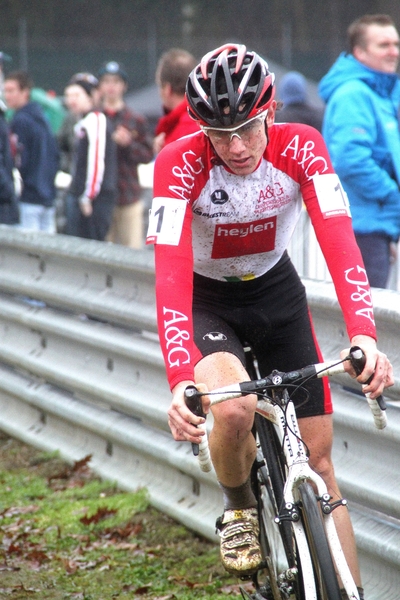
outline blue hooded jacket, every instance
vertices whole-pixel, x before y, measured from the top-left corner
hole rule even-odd
[[[23,186],[20,202],[49,206],[54,204],[56,193],[54,181],[58,169],[59,155],[56,140],[44,115],[39,105],[34,102],[30,102],[15,112],[10,125],[10,129],[17,137],[17,153],[19,157],[17,164],[22,178]]]
[[[384,233],[394,240],[398,240],[400,233],[400,139],[398,113],[400,102],[400,84],[397,74],[391,74],[373,70],[365,66],[351,55],[342,53],[330,70],[322,79],[319,86],[319,94],[327,104],[322,132],[335,168],[348,195],[353,219],[353,228],[356,233]]]

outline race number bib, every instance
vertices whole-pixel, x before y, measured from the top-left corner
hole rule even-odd
[[[180,240],[187,203],[178,199],[159,197],[155,197],[152,202],[152,206],[149,213],[149,225],[146,240],[146,244],[153,244],[178,245]]]
[[[316,194],[321,211],[323,215],[324,219],[340,216],[351,216],[348,198],[346,193],[344,190],[337,174],[324,174],[314,176],[313,180]]]

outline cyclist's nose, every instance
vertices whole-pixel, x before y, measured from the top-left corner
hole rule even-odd
[[[229,145],[229,150],[232,152],[242,152],[246,147],[244,143],[239,134],[233,133],[230,140]]]

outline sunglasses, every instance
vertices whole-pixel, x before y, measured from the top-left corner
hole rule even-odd
[[[267,113],[267,111],[250,119],[243,124],[229,128],[217,128],[205,126],[201,126],[202,131],[208,136],[213,143],[227,145],[231,142],[234,136],[237,137],[245,143],[249,142],[258,129],[264,124]]]

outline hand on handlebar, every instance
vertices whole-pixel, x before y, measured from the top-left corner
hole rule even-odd
[[[357,375],[350,363],[350,362],[345,363],[345,369],[351,377],[355,378],[363,385],[363,392],[369,395],[371,399],[377,399],[383,392],[384,388],[394,385],[393,369],[391,364],[386,355],[377,349],[375,340],[369,336],[359,335],[353,337],[351,341],[352,345],[360,347],[363,351],[366,359],[365,366],[361,374]],[[349,353],[349,348],[341,352],[342,359]]]
[[[198,445],[205,432],[197,426],[205,422],[205,418],[200,416],[196,416],[186,405],[184,394],[185,389],[189,386],[194,386],[202,393],[207,392],[207,387],[203,384],[196,384],[192,381],[183,381],[176,385],[173,390],[173,396],[171,404],[168,410],[168,422],[175,441],[189,441]],[[203,398],[203,410],[205,414],[209,412],[209,401],[206,395]]]

